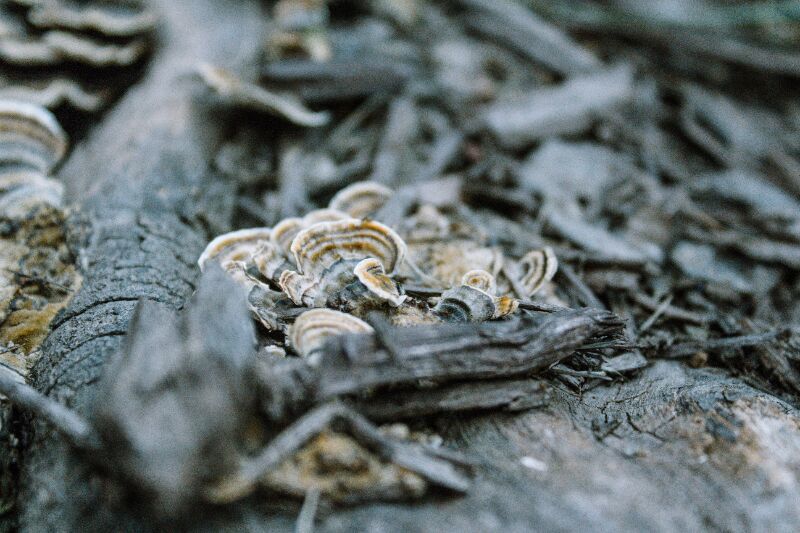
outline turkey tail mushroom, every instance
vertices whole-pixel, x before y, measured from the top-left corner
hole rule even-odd
[[[327,309],[314,309],[305,312],[299,316],[289,330],[289,341],[292,347],[303,357],[309,357],[322,348],[329,337],[350,333],[369,333],[374,330],[368,323],[354,316],[338,311]]]
[[[3,171],[8,167],[31,170],[47,176],[66,154],[68,143],[66,135],[53,115],[43,107],[16,100],[0,100],[0,160]]]
[[[521,281],[522,285],[525,289],[529,297],[536,293],[548,282],[553,278],[558,269],[558,261],[556,255],[551,247],[546,247],[540,250],[534,250],[526,254],[520,261],[521,265],[526,269]]]
[[[358,182],[342,189],[334,195],[329,204],[330,208],[343,212],[354,218],[361,219],[369,217],[378,212],[394,193],[394,191],[386,186],[375,182],[367,181],[365,182]]]
[[[473,270],[464,275],[460,286],[444,292],[439,302],[434,309],[434,313],[444,320],[454,322],[480,322],[505,316],[514,312],[518,307],[518,301],[508,296],[496,297],[494,293],[496,289],[496,279],[489,273],[482,270]]]

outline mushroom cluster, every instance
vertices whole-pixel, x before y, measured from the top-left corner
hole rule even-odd
[[[391,188],[372,182],[360,182],[342,189],[331,200],[328,207],[310,212],[304,216],[284,219],[273,227],[243,229],[218,236],[210,242],[197,262],[202,270],[212,261],[219,263],[231,277],[249,290],[248,302],[253,315],[268,333],[285,334],[285,344],[301,356],[309,357],[317,353],[331,335],[371,331],[370,314],[379,313],[390,325],[403,326],[441,322],[479,322],[502,318],[516,312],[520,298],[528,299],[547,286],[557,270],[557,260],[551,248],[534,250],[517,260],[505,256],[500,249],[483,245],[476,230],[456,216],[429,204],[421,205],[394,228],[375,220],[395,195]]]

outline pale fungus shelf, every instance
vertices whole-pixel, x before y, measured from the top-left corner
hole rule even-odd
[[[371,182],[358,182],[341,190],[334,195],[329,204],[329,208],[344,212],[354,218],[366,218],[375,215],[386,203],[393,196],[393,191],[388,187],[379,183]]]
[[[95,113],[108,106],[119,93],[133,81],[138,67],[152,49],[152,37],[158,21],[157,15],[143,4],[133,0],[113,4],[106,2],[75,3],[68,0],[39,1],[11,0],[4,6],[0,6],[0,16],[7,26],[0,29],[0,65],[9,66],[0,73],[0,98],[14,98],[55,110],[64,107],[88,113]]]
[[[373,328],[366,322],[346,313],[328,309],[313,309],[304,312],[298,317],[289,329],[288,339],[290,344],[297,353],[304,357],[310,357],[324,346],[325,341],[331,336],[340,335],[348,333],[365,333],[372,332]]]

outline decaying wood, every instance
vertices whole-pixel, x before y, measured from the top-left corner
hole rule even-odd
[[[356,391],[366,387],[407,383],[422,379],[484,379],[540,372],[582,347],[588,341],[617,333],[622,326],[614,315],[597,310],[582,310],[550,315],[543,319],[526,317],[507,323],[495,323],[477,326],[460,324],[448,326],[396,329],[389,339],[373,335],[344,336],[331,342],[319,367],[319,380],[315,383],[314,394],[320,399]]]
[[[158,6],[163,18],[161,39],[165,41],[145,78],[74,153],[60,173],[69,193],[82,207],[73,229],[84,278],[84,289],[77,294],[66,311],[57,318],[34,373],[33,384],[39,390],[84,414],[96,393],[95,385],[104,363],[119,347],[138,299],[143,297],[178,307],[194,288],[195,262],[204,245],[207,229],[225,227],[233,204],[232,190],[209,170],[209,154],[221,143],[224,132],[214,124],[218,121],[200,102],[193,72],[201,62],[223,62],[245,68],[253,59],[262,31],[260,9],[255,2],[233,3],[223,8],[215,2],[167,2]],[[46,425],[38,425],[26,457],[19,508],[19,523],[22,530],[97,528],[115,517],[89,503],[102,493],[101,487],[84,490],[92,484],[85,464],[77,460]],[[84,518],[87,504],[100,512]]]
[[[650,117],[641,126],[618,105],[640,103],[647,88],[625,66],[609,70],[558,27],[631,34],[613,24],[572,19],[542,6],[556,24],[487,2],[462,0],[460,16],[469,32],[490,37],[528,61],[565,77],[524,93],[525,106],[504,97],[483,106],[480,124],[455,123],[432,135],[434,148],[418,161],[408,159],[421,129],[429,128],[426,104],[398,80],[414,71],[382,65],[387,78],[375,81],[377,67],[368,68],[355,89],[331,87],[328,95],[311,83],[306,95],[330,101],[374,94],[331,134],[330,151],[351,154],[353,132],[366,117],[389,102],[386,121],[359,135],[368,137],[321,191],[359,175],[403,187],[381,214],[399,223],[414,205],[430,197],[416,180],[437,176],[473,157],[478,163],[464,174],[486,186],[467,184],[460,193],[470,203],[455,210],[494,229],[498,243],[523,250],[542,245],[538,232],[561,239],[556,255],[568,264],[559,277],[561,303],[522,301],[523,316],[506,322],[402,331],[388,330],[333,340],[317,368],[295,358],[261,365],[250,377],[276,420],[300,405],[323,405],[300,420],[302,429],[336,418],[403,464],[430,466],[446,487],[464,490],[445,449],[452,448],[475,464],[476,478],[466,494],[436,493],[418,502],[331,507],[310,491],[299,520],[300,504],[276,502],[259,493],[233,504],[212,506],[191,515],[180,527],[200,531],[286,531],[314,526],[320,531],[540,530],[793,530],[799,521],[800,425],[797,333],[790,327],[774,327],[777,318],[791,323],[793,307],[767,295],[796,289],[798,231],[791,212],[792,198],[763,202],[764,192],[774,183],[796,193],[797,107],[793,126],[774,127],[778,148],[750,144],[735,135],[749,129],[718,123],[715,131],[697,130],[716,116],[682,123],[691,145],[735,175],[745,172],[761,177],[771,165],[778,168],[760,190],[695,180],[694,152]],[[295,88],[294,73],[254,65],[263,40],[263,5],[257,2],[154,1],[163,17],[158,46],[148,73],[75,148],[60,175],[78,209],[69,229],[85,284],[55,320],[30,384],[57,403],[43,402],[28,389],[2,382],[40,416],[15,415],[25,443],[16,508],[2,526],[23,530],[159,530],[148,507],[114,486],[46,423],[48,417],[73,429],[78,449],[101,392],[98,382],[120,349],[139,299],[158,301],[165,317],[184,305],[196,286],[196,258],[209,238],[233,226],[235,205],[246,205],[258,220],[273,220],[280,208],[297,215],[310,199],[299,183],[304,177],[286,167],[274,198],[292,201],[267,213],[262,204],[236,197],[236,183],[213,168],[214,154],[231,137],[230,124],[252,120],[208,104],[195,73],[200,64],[222,65],[250,80],[260,75]],[[636,163],[669,182],[655,187],[641,174],[619,185],[605,179],[588,197],[557,198],[526,177],[492,143],[520,150],[561,135],[593,135],[590,145],[612,136],[616,150],[636,153]],[[639,31],[632,38],[763,71],[797,75],[795,53],[780,53],[731,37],[700,41],[658,28]],[[346,394],[346,405],[377,421],[405,420],[434,429],[444,440],[439,464],[413,446],[393,448],[368,422],[329,400]],[[281,441],[249,466],[250,482],[291,448]],[[571,309],[583,303],[623,314],[632,346],[603,337],[621,325],[609,311]],[[670,95],[691,119],[698,112],[693,91],[677,88]],[[652,228],[670,217],[690,223],[665,237]],[[473,208],[481,201],[518,214],[512,221]],[[600,223],[601,215],[639,223],[638,230]],[[496,139],[477,143],[472,129],[483,127]],[[411,287],[408,292],[421,297],[437,296],[438,290]],[[731,370],[696,368],[715,358]],[[657,280],[644,293],[638,279],[652,274]],[[303,149],[320,140],[294,133]],[[63,403],[83,418],[72,419],[58,408]],[[661,104],[646,103],[653,115],[666,114]],[[498,19],[509,23],[509,33],[498,32]],[[392,99],[378,92],[387,88],[401,93]],[[777,203],[790,208],[772,220]],[[736,313],[754,307],[753,321]],[[654,195],[643,209],[634,199]],[[459,200],[458,182],[446,201]],[[753,228],[761,228],[770,239],[752,236]],[[678,280],[656,275],[675,269]],[[254,118],[255,130],[273,127]],[[656,204],[663,212],[641,216]],[[688,70],[708,76],[689,61]]]

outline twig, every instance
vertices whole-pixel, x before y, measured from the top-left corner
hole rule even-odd
[[[525,299],[529,297],[528,293],[522,285],[518,278],[514,276],[510,273],[506,264],[504,264],[501,269],[502,274],[509,282],[511,284],[512,288],[519,299]]]
[[[406,293],[413,296],[425,298],[432,297],[438,297],[443,293],[442,289],[436,288],[432,288],[414,285],[402,285]]]
[[[24,273],[24,272],[6,268],[5,271],[12,274],[25,278],[29,279],[37,283],[48,285],[55,287],[69,293],[74,292],[71,288],[53,281],[47,279],[39,276]]]
[[[669,301],[661,313],[666,317],[677,320],[685,321],[700,325],[706,324],[711,320],[710,317],[705,316],[689,311],[671,305]],[[662,304],[642,293],[636,292],[629,292],[632,299],[640,305],[651,311],[656,311]]]
[[[59,403],[45,396],[29,386],[15,379],[7,370],[0,368],[0,393],[5,396],[13,403],[22,408],[47,421],[76,448],[85,451],[100,450],[100,439],[88,422],[71,410]]]
[[[535,311],[539,312],[552,313],[561,312],[571,310],[571,308],[561,306],[538,302],[527,300],[519,300],[519,308],[525,310]]]
[[[605,372],[591,371],[584,371],[574,370],[561,365],[554,365],[550,370],[555,373],[558,374],[576,377],[580,377],[590,379],[599,379],[607,381],[614,381]]]
[[[295,533],[312,533],[314,529],[314,523],[320,497],[320,490],[316,487],[312,487],[307,492],[295,525]]]
[[[395,441],[383,435],[367,419],[341,403],[333,402],[318,407],[301,417],[278,435],[257,455],[243,461],[236,473],[208,491],[207,496],[210,500],[222,503],[235,500],[252,491],[263,476],[295,452],[316,435],[333,424],[340,424],[348,434],[383,458],[391,461],[445,488],[460,492],[465,491],[470,485],[469,479],[457,469],[465,461],[455,460],[457,454],[448,457],[414,444]]]
[[[606,309],[606,307],[588,286],[583,281],[568,264],[562,263],[559,267],[559,271],[573,286],[577,290],[582,301],[587,306],[599,309]]]
[[[731,337],[716,339],[710,339],[698,341],[692,341],[674,344],[655,354],[657,357],[668,358],[681,358],[690,356],[700,351],[713,351],[728,348],[738,348],[758,345],[773,341],[786,333],[786,329],[780,329],[757,334]],[[641,346],[641,348],[648,348],[652,350],[653,346]]]
[[[658,318],[664,314],[666,310],[669,306],[674,296],[670,294],[664,299],[662,303],[658,305],[656,309],[651,314],[640,327],[639,332],[640,334],[646,331],[655,323]]]
[[[511,321],[477,324],[450,324],[409,328],[395,328],[383,333],[383,338],[390,336],[394,354],[390,354],[377,337],[371,334],[348,335],[332,338],[323,349],[324,354],[315,370],[317,381],[312,391],[317,402],[342,395],[364,391],[378,386],[416,384],[421,378],[448,381],[506,377],[542,371],[594,340],[620,334],[623,323],[612,313],[595,309],[580,309],[543,316],[525,315]]]

